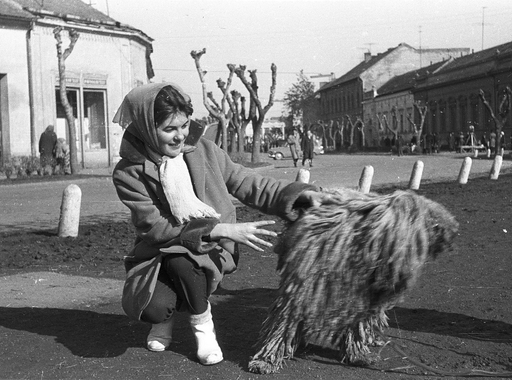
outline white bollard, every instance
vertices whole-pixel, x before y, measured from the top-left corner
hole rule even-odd
[[[478,158],[479,153],[478,149],[474,149],[474,158]]]
[[[424,165],[424,163],[420,160],[419,160],[415,162],[411,175],[408,188],[412,190],[417,190],[419,189],[423,171]]]
[[[494,159],[489,178],[492,180],[497,180],[499,176],[502,164],[503,157],[500,155],[496,155],[495,159]]]
[[[465,184],[468,182],[468,178],[470,173],[472,163],[472,159],[469,157],[465,157],[459,173],[458,182],[460,184]]]
[[[362,172],[359,182],[359,191],[365,194],[370,192],[370,189],[372,181],[374,170],[374,168],[370,165],[366,165],[368,166],[365,166]]]
[[[310,171],[306,169],[304,169],[300,168],[297,174],[296,181],[299,182],[305,183],[309,183],[310,177]]]
[[[76,184],[72,184],[67,186],[63,193],[60,217],[58,231],[58,237],[74,237],[78,236],[81,201],[81,190]]]
[[[489,149],[487,149],[487,158],[490,158],[491,156],[491,150]]]

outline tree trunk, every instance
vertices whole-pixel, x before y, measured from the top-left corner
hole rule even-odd
[[[263,120],[259,120],[257,121],[253,121],[252,125],[253,127],[253,142],[251,160],[252,163],[259,163],[261,159],[261,138],[262,134],[261,132]]]
[[[57,51],[59,75],[59,89],[60,99],[65,111],[66,120],[67,122],[69,139],[70,165],[71,173],[76,175],[80,171],[78,163],[77,145],[76,144],[77,138],[76,134],[75,121],[72,108],[67,98],[66,75],[65,61],[72,52],[75,44],[79,37],[79,33],[72,29],[69,31],[70,43],[69,47],[63,52],[62,49],[62,42],[61,35],[62,27],[56,27],[53,32],[55,38],[57,41]]]

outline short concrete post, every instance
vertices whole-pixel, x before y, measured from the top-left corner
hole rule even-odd
[[[58,231],[58,237],[74,237],[78,236],[79,222],[80,217],[81,197],[82,195],[81,190],[76,184],[72,184],[67,186],[63,193],[60,217]]]
[[[495,159],[494,159],[489,178],[492,180],[497,180],[499,176],[502,164],[503,158],[501,155],[496,155]]]
[[[459,173],[458,182],[460,184],[465,184],[468,182],[468,178],[470,173],[472,163],[472,159],[469,157],[465,157]]]
[[[487,149],[487,158],[490,158],[491,156],[491,150],[489,149]]]
[[[478,158],[479,153],[478,149],[475,148],[474,151],[474,157],[473,155],[474,158]]]
[[[417,160],[414,164],[410,179],[408,188],[412,190],[418,190],[420,186],[423,171],[424,165],[424,164],[421,160]]]
[[[374,167],[370,165],[366,165],[368,166],[365,166],[362,172],[359,182],[359,191],[365,194],[370,192],[370,189],[374,172]]]
[[[310,177],[310,171],[306,169],[304,169],[300,168],[297,174],[296,181],[299,182],[305,183],[309,183]]]

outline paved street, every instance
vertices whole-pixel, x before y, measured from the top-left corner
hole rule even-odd
[[[0,232],[11,231],[22,229],[56,229],[58,226],[63,190],[73,182],[82,189],[81,223],[107,219],[127,219],[129,215],[126,207],[120,203],[115,192],[108,170],[84,170],[81,174],[91,174],[91,178],[74,181],[56,181],[40,183],[31,183],[16,185],[0,186]],[[465,155],[446,153],[436,155],[426,156],[406,156],[400,157],[383,154],[353,155],[322,155],[315,158],[311,169],[310,182],[326,188],[347,187],[356,188],[364,166],[370,165],[374,168],[373,185],[394,184],[406,187],[415,161],[420,160],[424,162],[423,181],[451,180],[456,181]],[[262,174],[291,180],[295,179],[299,168],[294,168],[291,159],[276,161],[264,157],[273,165],[256,169]],[[472,176],[488,175],[492,165],[492,159],[473,159],[470,180]],[[501,172],[512,171],[512,161],[506,154]]]

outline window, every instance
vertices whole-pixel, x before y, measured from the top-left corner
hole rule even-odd
[[[104,91],[88,91],[84,90],[84,131],[83,131],[85,140],[84,142],[86,150],[107,149],[106,133],[105,110],[105,106]]]

